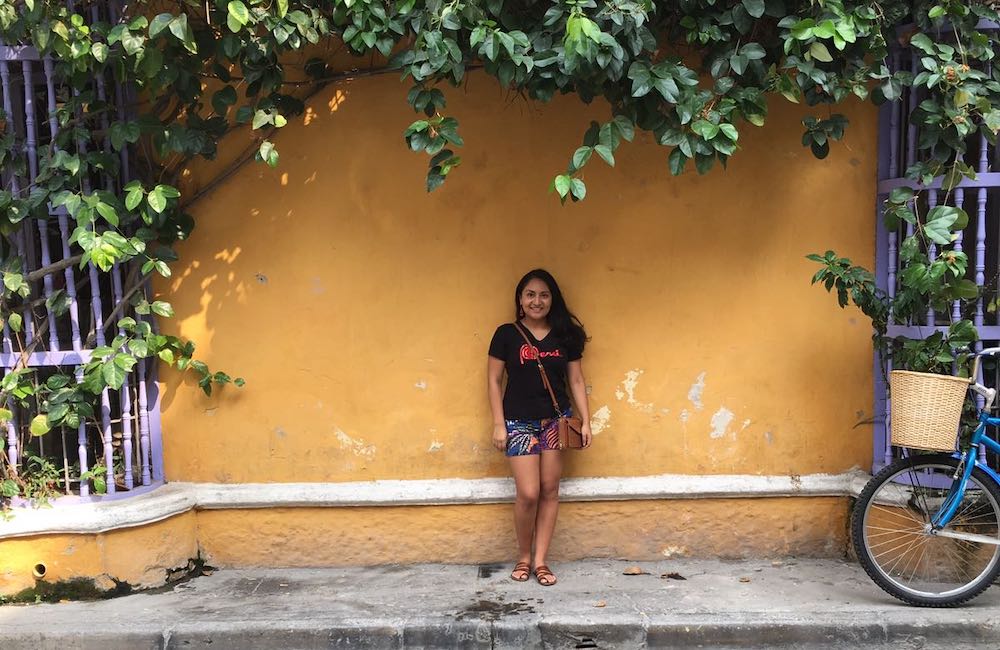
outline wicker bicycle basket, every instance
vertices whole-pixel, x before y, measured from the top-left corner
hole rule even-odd
[[[893,445],[926,450],[951,451],[955,449],[958,428],[969,383],[968,379],[944,375],[906,371],[892,371],[890,375],[891,397],[891,441]]]

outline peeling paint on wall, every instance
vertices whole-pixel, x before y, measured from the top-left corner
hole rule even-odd
[[[701,372],[698,376],[695,383],[690,387],[688,394],[688,398],[694,406],[695,410],[702,410],[703,408],[702,397],[705,385],[706,372]]]
[[[413,386],[419,390],[425,390],[427,389],[427,385],[426,381],[422,380],[418,380]]]
[[[676,556],[686,556],[688,553],[686,547],[674,546],[667,546],[660,552],[664,557],[668,558]]]
[[[597,410],[591,417],[592,431],[594,435],[600,434],[608,425],[611,416],[611,412],[608,406],[604,405]]]
[[[625,399],[630,406],[644,412],[651,413],[654,408],[654,404],[636,401],[634,394],[639,378],[645,371],[637,368],[626,372],[626,376],[615,391],[615,395],[618,400]]]
[[[376,452],[376,449],[374,445],[367,444],[364,440],[352,438],[339,428],[334,428],[334,434],[343,449],[351,450],[354,455],[372,460]]]
[[[442,449],[444,445],[442,442],[434,440],[431,443],[428,449],[428,452],[436,452]]]
[[[711,417],[711,425],[712,429],[710,433],[711,437],[716,439],[725,436],[728,428],[732,421],[734,416],[733,412],[727,409],[724,405]]]
[[[683,409],[680,413],[679,417],[680,417],[681,422],[686,424],[688,420],[690,415],[687,409]]]

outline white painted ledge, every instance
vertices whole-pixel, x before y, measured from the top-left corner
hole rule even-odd
[[[151,492],[106,503],[88,503],[46,508],[17,510],[12,520],[0,522],[0,539],[50,533],[90,534],[153,523],[191,510],[290,507],[333,507],[482,504],[511,502],[514,496],[514,481],[509,478],[481,479],[382,480],[366,482],[317,483],[255,483],[233,484],[197,483],[170,483]],[[815,474],[799,476],[717,475],[691,475],[669,474],[651,476],[563,479],[560,489],[561,501],[610,501],[672,499],[856,496],[870,476],[857,469],[840,474]]]

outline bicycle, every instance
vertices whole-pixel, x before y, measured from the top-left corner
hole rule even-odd
[[[851,520],[852,541],[862,566],[875,583],[889,594],[908,604],[932,607],[951,607],[967,602],[987,589],[1000,573],[1000,475],[979,460],[981,446],[1000,455],[1000,444],[985,436],[986,426],[1000,426],[1000,417],[991,417],[989,413],[998,392],[975,381],[982,357],[1000,353],[1000,346],[983,350],[976,355],[969,389],[983,397],[984,403],[977,413],[978,423],[965,452],[911,455],[895,461],[876,474],[862,490],[853,508]]]

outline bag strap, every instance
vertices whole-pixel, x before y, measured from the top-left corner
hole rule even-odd
[[[540,354],[537,347],[531,343],[522,327],[518,322],[513,322],[515,327],[530,348],[528,349],[535,349],[538,353],[535,358],[543,383],[548,392],[555,410],[557,418],[562,417],[562,412],[559,407],[557,400],[541,361]]]

